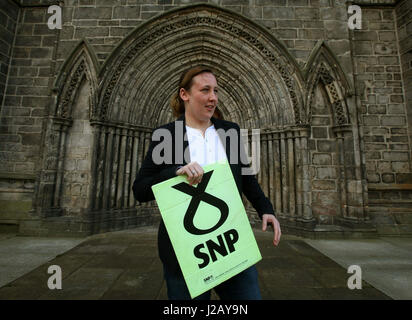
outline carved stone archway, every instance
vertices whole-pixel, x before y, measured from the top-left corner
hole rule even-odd
[[[303,122],[305,117],[302,76],[297,64],[284,47],[260,26],[233,12],[208,5],[199,5],[171,11],[143,25],[130,34],[116,50],[102,68],[100,76],[103,80],[99,93],[99,104],[92,123],[97,127],[95,141],[99,141],[96,152],[98,157],[95,175],[96,179],[92,212],[101,217],[101,212],[132,212],[136,204],[129,189],[148,145],[149,134],[153,128],[173,120],[168,104],[180,75],[185,69],[198,64],[209,66],[216,71],[220,88],[219,107],[226,119],[239,123],[242,128],[252,128],[296,131]],[[152,214],[152,204],[139,205],[139,215]],[[281,145],[288,144],[294,148],[294,135],[284,134]],[[289,177],[288,184],[295,178]],[[281,165],[290,159],[286,157]]]
[[[93,52],[87,43],[82,42],[64,65],[56,84],[56,95],[52,105],[45,139],[48,145],[45,151],[35,210],[44,217],[66,216],[61,203],[64,188],[65,146],[67,132],[72,126],[71,112],[78,96],[81,80],[86,79],[90,89],[90,122],[93,136],[92,155],[87,208],[76,218],[80,227],[86,234],[121,229],[152,222],[159,218],[154,203],[138,204],[133,197],[131,186],[148,147],[152,130],[158,126],[173,120],[168,104],[182,70],[198,64],[209,66],[216,71],[219,83],[219,107],[224,117],[247,129],[261,129],[261,168],[258,177],[264,191],[271,200],[284,224],[294,230],[314,231],[318,221],[312,212],[312,179],[310,175],[312,164],[310,146],[313,96],[319,84],[323,85],[327,93],[334,120],[333,128],[339,145],[339,187],[343,190],[339,205],[346,209],[338,216],[344,221],[365,221],[362,181],[361,175],[347,176],[351,169],[360,172],[356,151],[356,140],[351,131],[353,127],[347,97],[351,95],[351,89],[334,56],[324,43],[316,48],[303,72],[283,45],[264,28],[239,14],[213,5],[203,4],[175,9],[146,22],[129,34],[115,50],[100,69]]]

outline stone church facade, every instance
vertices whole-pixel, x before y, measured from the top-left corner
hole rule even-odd
[[[177,0],[2,0],[0,11],[0,95],[1,107],[0,132],[0,230],[14,230],[27,235],[85,235],[157,223],[160,217],[154,203],[136,204],[130,188],[149,143],[152,129],[174,119],[168,104],[182,71],[193,65],[204,64],[216,70],[219,83],[219,108],[224,118],[236,122],[245,130],[260,129],[260,170],[257,176],[265,193],[272,201],[284,232],[311,237],[359,237],[412,234],[412,2],[408,0],[361,0],[350,2],[334,0],[219,0],[199,1]],[[360,30],[348,28],[348,5],[358,5],[362,10],[362,24]],[[50,5],[59,5],[62,9],[62,29],[48,29]],[[251,222],[256,223],[256,213],[245,200]]]

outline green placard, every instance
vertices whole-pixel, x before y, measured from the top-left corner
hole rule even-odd
[[[201,184],[189,186],[186,176],[179,176],[152,186],[152,189],[191,296],[193,298],[225,281],[261,260],[261,255],[258,247],[228,162],[224,161],[209,165],[203,167],[204,173]]]

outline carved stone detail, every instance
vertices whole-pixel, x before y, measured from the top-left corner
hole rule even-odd
[[[336,87],[336,81],[324,64],[323,62],[317,70],[317,75],[315,79],[311,88],[312,89],[310,93],[308,107],[309,105],[309,113],[308,120],[311,116],[312,105],[314,100],[314,96],[316,88],[316,84],[320,81],[323,83],[328,94],[330,102],[332,106],[333,113],[335,124],[339,126],[349,124],[350,122],[345,109],[344,104],[344,98],[339,93]]]
[[[252,45],[274,65],[278,71],[288,90],[289,95],[292,102],[296,124],[302,124],[301,113],[298,98],[296,92],[298,90],[295,82],[292,76],[294,72],[291,67],[286,65],[284,59],[280,60],[277,56],[258,39],[244,30],[235,25],[213,17],[203,16],[193,17],[189,17],[182,20],[171,23],[156,30],[151,33],[147,34],[142,38],[131,48],[130,48],[121,61],[114,69],[114,73],[110,75],[110,79],[104,91],[101,101],[100,114],[100,120],[103,121],[109,120],[108,111],[113,91],[122,74],[126,69],[128,65],[142,49],[150,45],[150,43],[157,41],[159,37],[163,37],[169,33],[175,33],[180,29],[187,28],[195,26],[200,27],[203,25],[220,29],[231,34],[237,39],[242,39]]]

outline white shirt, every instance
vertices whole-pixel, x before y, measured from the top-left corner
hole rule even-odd
[[[202,166],[226,160],[227,159],[226,152],[214,126],[214,124],[206,129],[204,138],[201,131],[202,130],[193,128],[186,126],[186,129],[189,146],[190,156],[191,162],[196,161],[201,166]]]

